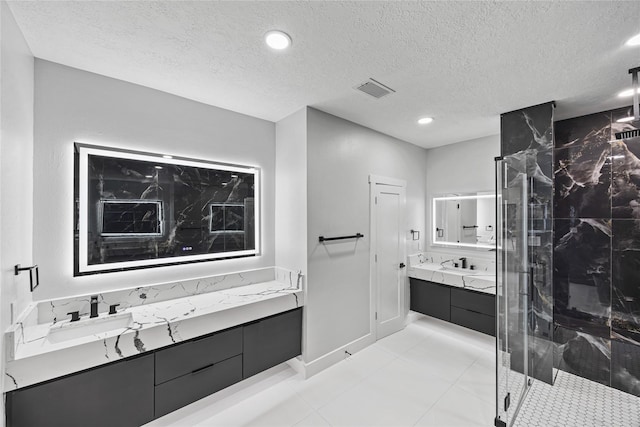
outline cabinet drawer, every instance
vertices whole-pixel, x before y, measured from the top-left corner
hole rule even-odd
[[[249,324],[244,327],[244,379],[286,361],[301,354],[302,316],[302,309],[299,308]]]
[[[495,317],[467,310],[452,306],[451,309],[451,322],[483,333],[495,336],[495,330],[496,324]]]
[[[490,294],[485,294],[473,291],[463,289],[453,288],[451,291],[451,305],[457,307],[473,311],[491,316],[495,316],[495,296]]]
[[[242,355],[238,355],[234,357],[166,382],[155,387],[155,418],[159,417],[218,391],[242,380]]]
[[[154,417],[153,363],[153,355],[146,355],[124,360],[7,393],[6,398],[7,426],[16,427],[43,427],[47,426],[74,427],[136,427],[150,422]]]
[[[207,337],[187,342],[156,352],[155,357],[155,384],[159,384],[192,372],[215,363],[225,360],[242,353],[242,327],[236,327]]]
[[[450,310],[451,288],[447,286],[412,278],[410,280],[410,309],[417,312],[448,321],[450,320]]]

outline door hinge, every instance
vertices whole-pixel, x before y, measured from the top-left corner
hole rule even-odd
[[[377,312],[375,312],[375,320],[377,320],[378,316],[377,317]]]
[[[375,204],[377,204],[378,199],[376,195],[375,200]]]
[[[377,254],[374,255],[375,261],[376,263],[377,261]]]

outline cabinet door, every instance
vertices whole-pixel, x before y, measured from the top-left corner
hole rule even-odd
[[[412,278],[410,280],[410,309],[417,312],[448,321],[450,320],[451,289],[447,286]]]
[[[6,407],[7,411],[7,425],[13,427],[45,427],[49,426],[80,427],[114,427],[139,426],[152,420],[154,409],[154,363],[153,354],[125,360],[7,393]]]
[[[243,365],[243,377],[247,378],[251,376],[301,354],[302,309],[300,308],[251,323],[244,326]]]

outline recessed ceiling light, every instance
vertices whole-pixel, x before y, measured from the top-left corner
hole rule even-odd
[[[423,117],[418,120],[418,124],[428,124],[432,122],[433,122],[433,118],[429,117]]]
[[[231,174],[231,178],[238,178],[238,175],[234,174]]]
[[[145,178],[149,179],[153,178],[153,175],[145,175]]]
[[[163,169],[163,167],[158,165],[156,165],[155,168],[156,169],[161,170],[159,169]]]
[[[632,116],[628,116],[630,117],[625,117],[617,120],[617,122],[622,123],[630,122],[634,120],[634,117]]]
[[[162,157],[166,159],[171,159],[174,157],[170,155],[163,155]]]
[[[273,30],[267,32],[264,37],[267,45],[273,49],[278,50],[282,50],[287,48],[293,43],[289,35],[281,31],[277,30]]]
[[[640,44],[640,34],[637,35],[632,37],[626,42],[627,47],[628,46],[639,46]]]

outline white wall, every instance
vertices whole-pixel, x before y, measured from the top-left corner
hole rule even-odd
[[[144,87],[37,59],[35,65],[34,228],[34,259],[40,266],[41,285],[35,294],[37,300],[117,289],[121,288],[271,266],[275,263],[274,227],[275,195],[275,127],[274,123],[203,104]],[[194,158],[252,165],[262,168],[262,256],[85,276],[73,277],[73,142],[81,142],[158,153],[169,153]]]
[[[427,174],[427,202],[429,207],[427,212],[428,224],[432,224],[431,211],[431,199],[435,196],[451,193],[463,193],[483,191],[493,192],[495,188],[495,179],[494,158],[500,155],[500,135],[494,135],[435,148],[427,150],[426,170]],[[431,227],[428,227],[427,242],[430,250],[450,253],[451,251],[472,256],[494,257],[493,253],[486,250],[467,250],[451,248],[442,248],[430,246],[432,239]]]
[[[426,182],[425,167],[428,153],[424,149],[317,110],[309,108],[307,112],[307,163],[308,173],[307,206],[308,228],[308,265],[306,317],[307,349],[304,361],[309,364],[341,348],[370,334],[370,314],[369,231],[369,174],[407,180],[407,253],[411,253],[418,244],[410,240],[409,229],[425,230],[425,206]],[[317,236],[348,235],[360,232],[366,236],[358,241],[339,245],[319,244]]]
[[[25,273],[15,276],[12,269],[16,263],[25,266],[32,265],[33,172],[32,164],[33,152],[33,119],[34,76],[33,71],[34,58],[6,3],[1,0],[0,5],[0,152],[0,311],[0,348],[4,349],[3,344],[3,333],[12,321],[11,315],[17,316],[31,299],[29,288],[29,274]],[[4,388],[4,350],[0,357],[0,387]],[[4,411],[1,412],[0,425],[4,425]]]
[[[307,109],[304,108],[276,123],[276,192],[275,213],[276,241],[275,245],[277,266],[294,270],[301,270],[306,276],[307,270],[307,167]]]

